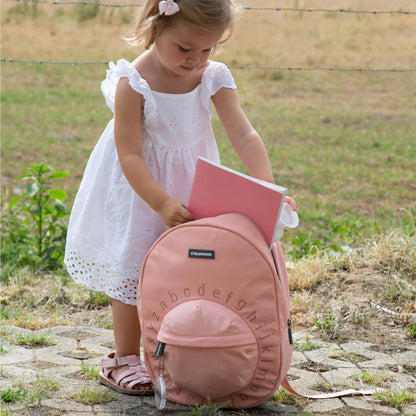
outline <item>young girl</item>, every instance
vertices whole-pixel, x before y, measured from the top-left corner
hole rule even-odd
[[[196,219],[183,202],[188,200],[198,155],[219,162],[219,156],[211,126],[211,100],[233,146],[250,174],[260,179],[272,182],[273,178],[266,151],[261,139],[247,119],[239,105],[232,76],[225,65],[208,59],[213,50],[231,36],[235,10],[231,0],[148,0],[143,8],[133,40],[144,45],[146,51],[131,63],[120,59],[116,65],[112,63],[101,86],[108,107],[114,112],[114,117],[108,124],[90,158],[74,204],[68,230],[65,264],[73,279],[92,290],[103,291],[112,298],[113,323],[116,351],[103,360],[100,381],[119,391],[129,394],[145,394],[153,392],[151,381],[139,358],[141,332],[136,306],[136,291],[142,263],[147,252],[154,242],[167,228]]]

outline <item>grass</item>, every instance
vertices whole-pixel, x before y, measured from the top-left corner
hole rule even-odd
[[[212,403],[210,399],[208,399],[208,404],[204,405],[196,405],[190,408],[190,411],[186,413],[182,413],[179,415],[184,416],[222,416],[226,414],[220,410],[225,407],[227,403]],[[237,415],[242,413],[236,412],[238,413],[233,414]]]
[[[416,403],[416,394],[406,389],[404,390],[397,390],[390,389],[383,391],[379,391],[375,393],[375,397],[382,403],[401,410],[404,405]]]
[[[9,343],[29,348],[36,348],[54,345],[56,342],[50,339],[47,334],[37,334],[31,333],[27,334],[16,331],[10,330],[5,328],[1,328],[0,333],[0,337],[7,339]]]
[[[359,270],[372,270],[378,279],[365,294],[377,303],[386,304],[399,315],[398,319],[412,342],[416,337],[414,318],[416,307],[415,277],[416,273],[415,217],[416,103],[414,73],[259,70],[231,69],[237,83],[242,108],[263,138],[269,154],[277,183],[287,187],[299,206],[300,226],[284,233],[283,245],[288,261],[294,326],[320,330],[326,338],[342,340],[344,327],[349,324],[362,328],[371,327],[373,310],[366,311],[352,299],[341,306],[331,295],[337,283]],[[106,72],[105,65],[44,65],[4,62],[2,66],[2,183],[2,208],[8,205],[17,183],[12,180],[24,169],[35,163],[42,163],[71,174],[59,184],[67,194],[69,208],[79,185],[88,156],[111,116],[98,87]],[[399,15],[367,15],[247,11],[242,14],[232,40],[218,51],[214,58],[230,65],[252,65],[314,67],[415,68],[415,17]],[[128,48],[119,36],[128,30],[132,9],[60,6],[51,4],[2,2],[2,56],[15,59],[66,62],[103,62],[123,57],[131,61],[140,52]],[[64,275],[45,272],[35,275],[27,269],[19,269],[1,289],[1,324],[36,329],[59,325],[91,324],[111,329],[109,301],[105,295],[90,292],[75,284]],[[244,169],[226,138],[218,119],[214,114],[213,125],[223,163],[237,169]],[[113,397],[86,385],[68,398],[91,405],[108,401]],[[18,384],[1,393],[8,402],[23,402],[36,396],[26,385]],[[414,393],[392,391],[377,399],[398,408],[415,401]],[[304,407],[305,403],[280,389],[274,397],[277,402]],[[344,8],[346,3],[336,0],[309,0],[308,7]],[[347,5],[352,9],[375,8],[372,1],[350,0]],[[275,7],[275,0],[246,0],[245,5]],[[320,348],[320,344],[307,339],[298,346],[302,352]],[[85,377],[94,379],[97,371],[86,364],[80,370]],[[411,0],[395,0],[394,9],[411,9]],[[393,9],[391,1],[377,0],[377,9]],[[358,375],[363,382],[378,383],[376,375]],[[211,406],[205,412],[220,413],[221,409]],[[353,251],[336,251],[343,245],[349,246]],[[204,409],[194,408],[192,414],[203,414]]]
[[[93,379],[97,379],[97,378],[99,374],[99,370],[92,364],[86,361],[87,362],[83,362],[81,366],[81,371],[82,375],[88,378]]]
[[[352,380],[359,381],[365,383],[369,385],[384,386],[386,382],[390,382],[395,380],[394,376],[390,374],[387,374],[383,372],[369,372],[365,370],[363,370],[360,374],[356,373],[351,376]]]
[[[323,380],[316,382],[317,383],[311,385],[311,387],[314,391],[315,390],[327,393],[332,392],[333,392],[336,390],[336,386],[331,382],[324,380]]]
[[[308,399],[298,396],[295,395],[282,388],[280,388],[274,393],[273,398],[273,400],[280,404],[292,405],[300,407],[305,407],[308,401]]]
[[[352,352],[348,353],[342,350],[336,350],[328,357],[330,358],[338,360],[345,361],[357,364],[368,360],[372,358],[363,356],[357,353]]]
[[[367,327],[371,324],[370,320],[376,312],[375,307],[365,311],[353,301],[346,300],[346,307],[340,312],[337,299],[324,300],[319,292],[329,286],[333,293],[333,283],[346,278],[349,272],[356,272],[362,270],[373,270],[377,275],[385,276],[384,280],[374,281],[377,290],[368,289],[368,300],[375,304],[384,304],[397,313],[409,339],[415,339],[415,324],[412,316],[416,309],[416,295],[414,287],[414,274],[411,268],[399,266],[411,264],[415,261],[416,240],[402,231],[380,236],[377,240],[356,250],[348,256],[329,258],[325,256],[314,255],[306,257],[294,263],[288,263],[288,267],[291,291],[291,304],[292,316],[295,326],[319,328],[329,338],[342,336],[341,329],[349,322],[357,327]],[[68,279],[51,274],[33,275],[29,269],[22,269],[2,287],[2,306],[0,316],[0,324],[35,329],[39,329],[59,325],[80,324],[87,321],[99,327],[111,329],[111,313],[107,296],[87,290]],[[387,269],[385,253],[393,251],[401,243],[406,248]],[[299,346],[300,349],[312,349],[319,346],[306,338]],[[72,318],[67,318],[70,310]],[[397,288],[392,289],[393,281]],[[402,288],[398,293],[397,287]]]
[[[296,349],[300,350],[301,351],[311,351],[316,350],[322,348],[322,343],[312,340],[307,336],[306,336],[304,340],[301,342],[296,342],[295,345]]]
[[[43,398],[48,397],[48,395],[60,388],[59,384],[54,379],[46,377],[38,377],[30,384],[23,381],[16,382],[13,386],[3,390],[0,390],[0,395],[3,409],[3,404],[20,403],[27,405],[38,403]]]
[[[416,117],[416,98],[411,90],[412,73],[352,73],[316,71],[295,71],[233,70],[243,108],[264,139],[267,146],[277,182],[289,188],[289,192],[298,202],[301,224],[298,230],[287,232],[287,238],[307,236],[308,240],[325,241],[356,246],[378,233],[401,227],[404,214],[400,208],[415,208],[414,192],[416,180],[412,167],[416,154],[416,133],[413,127]],[[62,186],[72,201],[89,154],[111,115],[99,91],[99,85],[105,74],[105,66],[70,66],[3,63],[2,68],[3,197],[6,201],[13,193],[13,177],[32,163],[47,162],[53,167],[71,173]],[[401,15],[357,16],[345,14],[246,12],[240,16],[233,39],[218,51],[214,58],[232,65],[375,67],[412,67],[416,64],[410,52],[416,36],[411,29],[414,17]],[[3,55],[17,59],[67,61],[106,61],[124,57],[130,60],[138,53],[126,46],[119,37],[129,29],[128,18],[133,9],[97,10],[95,6],[57,7],[50,5],[14,5],[10,2],[3,5]],[[241,164],[226,140],[219,122],[215,117],[214,128],[225,164],[242,170]],[[338,224],[346,224],[346,230],[334,232],[333,221]],[[358,8],[373,6],[353,1],[350,6]],[[394,7],[410,8],[410,2],[402,1]],[[389,2],[381,2],[377,8],[392,7]],[[261,5],[275,7],[273,2],[264,0]],[[323,5],[317,1],[311,1],[310,8]],[[30,42],[31,34],[36,32],[37,42]],[[291,243],[284,239],[288,251]],[[332,9],[342,4],[330,4]]]
[[[107,403],[114,400],[118,396],[111,391],[107,389],[102,389],[92,388],[87,385],[83,385],[81,389],[72,393],[68,394],[68,398],[75,400],[76,402],[88,405]]]
[[[62,281],[58,276],[46,274],[35,276],[27,269],[19,271],[15,277],[10,280],[8,284],[2,286],[2,305],[0,317],[0,324],[21,327],[29,329],[39,329],[62,325],[69,325],[75,322],[80,324],[91,321],[99,327],[111,329],[112,325],[111,312],[108,306],[108,300],[103,302],[104,296],[98,296],[95,292],[93,295],[82,286],[70,281]],[[71,311],[71,318],[68,318],[68,311]],[[94,316],[91,316],[92,311]]]

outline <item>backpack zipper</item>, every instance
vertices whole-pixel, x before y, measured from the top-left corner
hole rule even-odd
[[[293,339],[291,327],[291,322],[290,317],[287,322],[288,324],[288,330],[289,342],[292,346],[293,344]]]

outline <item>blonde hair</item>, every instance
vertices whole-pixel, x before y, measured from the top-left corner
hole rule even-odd
[[[213,33],[221,33],[222,35],[219,44],[223,43],[229,39],[232,33],[234,22],[236,18],[237,10],[233,0],[175,0],[179,7],[180,11],[172,15],[167,16],[159,14],[159,0],[147,0],[137,18],[136,28],[131,36],[125,39],[132,45],[142,45],[146,50],[152,46],[156,27],[163,29],[176,26],[184,23],[193,25]]]

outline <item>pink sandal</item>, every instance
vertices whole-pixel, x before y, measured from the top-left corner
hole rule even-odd
[[[115,353],[110,353],[106,359],[101,360],[102,371],[99,373],[98,379],[102,384],[106,385],[116,391],[124,394],[135,395],[151,395],[155,393],[148,373],[145,368],[141,365],[139,356],[131,355],[124,357],[115,357]],[[114,369],[128,364],[128,369],[124,371],[116,378],[111,377],[111,373]],[[144,389],[134,389],[138,385],[149,386]]]

